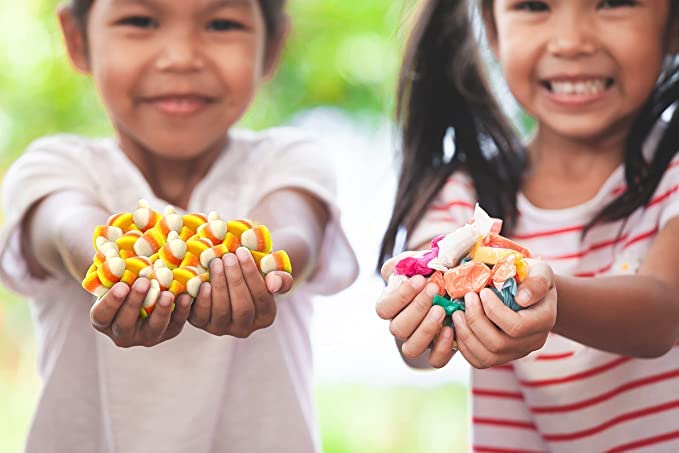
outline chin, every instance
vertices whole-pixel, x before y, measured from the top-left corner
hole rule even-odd
[[[185,134],[168,134],[164,137],[153,140],[145,140],[144,145],[147,149],[151,150],[154,155],[170,160],[189,160],[200,156],[213,146],[218,141],[216,140],[209,142],[193,138]]]

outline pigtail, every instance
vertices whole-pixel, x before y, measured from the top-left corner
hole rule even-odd
[[[655,89],[632,126],[626,142],[624,160],[627,189],[597,214],[584,230],[583,235],[597,224],[625,219],[639,208],[647,205],[655,192],[667,168],[679,149],[679,116],[675,112],[679,98],[679,62],[676,56],[669,57],[664,70]],[[643,154],[644,145],[659,121],[667,121],[663,118],[666,113],[671,113],[671,117],[663,127],[663,133],[658,142],[652,158],[647,163]]]
[[[394,250],[399,231],[412,232],[432,201],[452,174],[463,167],[472,177],[480,204],[492,215],[505,220],[507,228],[511,230],[516,214],[516,200],[520,179],[525,163],[525,153],[518,138],[496,102],[488,84],[473,27],[468,3],[464,0],[429,0],[424,3],[410,36],[401,70],[398,88],[397,117],[402,136],[401,149],[401,166],[393,214],[383,238],[379,259],[380,264],[400,250]],[[456,151],[450,160],[444,159],[443,144],[444,138],[449,131],[453,132]]]

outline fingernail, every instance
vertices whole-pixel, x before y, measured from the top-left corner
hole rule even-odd
[[[166,308],[170,306],[172,302],[172,301],[171,297],[161,297],[159,301],[160,306],[164,308]]]
[[[440,336],[441,334],[442,339],[447,340],[451,339],[452,337],[452,329],[450,328],[444,327],[442,330]]]
[[[271,281],[272,285],[271,293],[274,294],[276,293],[281,289],[283,282],[281,277],[277,275],[275,275],[271,277]]]
[[[516,298],[516,302],[520,304],[525,303],[523,304],[528,303],[531,299],[531,293],[529,289],[523,288],[518,291]]]
[[[238,247],[235,253],[240,262],[246,262],[251,255],[248,249],[244,247]]]
[[[401,275],[396,275],[392,274],[388,279],[388,283],[384,290],[385,293],[389,293],[398,289],[407,278],[405,276]]]
[[[445,311],[441,308],[437,306],[434,306],[430,311],[428,316],[431,321],[437,321],[441,319],[445,316]]]
[[[218,259],[213,259],[210,263],[211,268],[212,272],[217,273],[217,274],[222,272],[223,270],[223,264],[222,260]]]
[[[435,284],[432,283],[428,284],[425,290],[425,294],[429,297],[433,297],[438,294],[439,290],[438,286]]]
[[[120,286],[116,286],[113,290],[113,295],[117,298],[121,298],[125,296],[126,292],[126,288],[124,286],[118,285]]]
[[[419,275],[415,275],[417,276],[412,277],[410,281],[410,283],[411,287],[417,290],[423,289],[422,288],[425,283],[425,280],[423,276]]]
[[[229,253],[224,256],[224,262],[226,265],[227,266],[234,266],[237,264],[237,260],[236,255],[233,254],[233,253]]]

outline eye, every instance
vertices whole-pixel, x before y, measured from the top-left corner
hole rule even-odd
[[[243,24],[232,20],[224,19],[219,19],[210,21],[207,27],[208,30],[217,31],[221,31],[240,30],[244,28]]]
[[[118,21],[118,24],[128,26],[145,29],[156,28],[158,26],[157,22],[150,17],[146,16],[129,16],[131,17],[126,17]]]
[[[545,2],[539,1],[525,1],[518,3],[515,7],[515,9],[520,11],[537,12],[544,12],[549,10],[549,6]]]
[[[599,8],[604,9],[610,9],[622,7],[626,7],[635,6],[638,2],[634,0],[604,0],[599,4]]]

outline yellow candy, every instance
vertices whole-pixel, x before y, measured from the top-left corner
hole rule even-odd
[[[494,265],[502,259],[512,254],[516,254],[520,260],[523,256],[516,251],[511,249],[500,248],[492,247],[480,246],[475,248],[471,256],[474,261],[492,265]]]
[[[168,291],[175,295],[175,296],[179,296],[181,294],[186,292],[186,286],[175,280],[173,280],[169,287]]]
[[[148,203],[144,200],[140,200],[138,204],[138,208],[132,213],[133,217],[134,223],[143,233],[154,227],[161,218],[160,213],[151,209]]]
[[[108,288],[112,287],[116,283],[121,279],[125,269],[125,264],[124,260],[118,257],[110,257],[112,258],[107,258],[103,265],[97,269],[97,274],[102,285]]]
[[[92,294],[98,297],[103,297],[107,292],[109,288],[103,285],[98,276],[96,270],[93,272],[88,272],[82,283],[82,287],[87,291]]]
[[[157,280],[151,280],[151,285],[149,290],[146,296],[141,309],[140,317],[144,318],[152,313],[154,309],[161,292],[160,285]],[[144,316],[141,312],[144,312],[147,316]]]
[[[229,252],[225,244],[219,244],[208,249],[202,252],[200,256],[200,264],[205,268],[209,268],[209,264],[213,259],[220,258]]]
[[[240,238],[243,233],[248,230],[254,228],[254,223],[247,219],[240,219],[227,222],[227,231],[232,234],[238,238]]]
[[[261,260],[260,265],[260,269],[262,273],[267,274],[273,271],[282,271],[290,273],[292,272],[292,268],[291,263],[289,257],[285,251],[280,250],[264,256]]]
[[[205,282],[209,281],[209,273],[203,273],[189,280],[186,285],[187,291],[193,298],[197,297],[199,290],[201,284]]]
[[[134,243],[134,250],[137,255],[144,256],[150,256],[156,253],[166,242],[166,238],[156,229],[149,229]]]
[[[158,253],[161,260],[171,269],[181,266],[180,265],[187,252],[187,246],[185,242],[179,239],[177,231],[171,231],[167,239],[167,243],[162,247]]]
[[[515,260],[516,271],[516,275],[518,283],[520,283],[526,279],[528,275],[528,261],[524,258]]]
[[[143,235],[139,230],[131,230],[126,233],[119,238],[114,241],[120,250],[134,251],[134,245],[138,239]]]
[[[108,241],[114,242],[124,234],[121,229],[117,227],[105,225],[100,225],[95,228],[93,235],[93,244],[96,251],[98,248],[98,238],[102,238]]]
[[[242,245],[253,251],[265,253],[270,253],[272,246],[272,241],[270,232],[267,227],[263,225],[259,225],[242,233],[240,237]]]
[[[137,277],[137,275],[130,271],[129,270],[125,270],[121,279],[120,278],[120,282],[127,284],[128,286],[132,286],[132,284],[136,281]]]
[[[212,212],[209,217],[208,223],[201,225],[197,231],[199,237],[207,238],[215,245],[221,244],[227,233],[227,224],[219,218],[217,212]]]
[[[184,226],[195,232],[197,231],[199,226],[203,224],[207,223],[208,219],[204,214],[198,213],[192,213],[190,214],[185,214],[183,217],[183,222]]]
[[[185,226],[183,226],[179,234],[179,239],[184,240],[182,241],[187,242],[190,238],[196,234],[195,231],[194,231],[189,228]]]
[[[227,232],[226,236],[223,241],[223,243],[231,253],[235,253],[236,249],[242,245],[238,237],[233,234]]]
[[[195,267],[190,266],[188,267],[184,267],[178,268],[173,270],[173,280],[185,286],[187,285],[188,281],[195,277],[199,276],[200,274],[199,270]]]
[[[187,252],[179,266],[179,268],[192,267],[196,267],[200,265],[200,261],[198,257],[190,252]]]
[[[155,227],[157,229],[165,236],[168,236],[170,232],[174,231],[178,233],[183,229],[183,220],[182,216],[178,215],[172,206],[168,206],[165,210],[164,215],[157,223]]]
[[[127,270],[134,274],[135,276],[139,276],[141,271],[146,268],[152,266],[152,262],[148,257],[140,256],[135,256],[125,260],[126,271]]]
[[[128,232],[133,226],[134,221],[132,213],[118,213],[120,214],[115,214],[109,217],[107,223],[108,225],[113,226],[120,228],[124,232]]]
[[[214,245],[210,240],[205,238],[201,238],[194,236],[186,242],[188,251],[195,256],[198,257],[206,250],[207,250]]]

